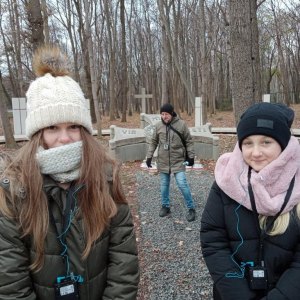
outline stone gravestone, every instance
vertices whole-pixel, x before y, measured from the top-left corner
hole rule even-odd
[[[202,114],[202,97],[196,97],[195,100],[195,127],[201,126],[203,125]]]
[[[142,129],[148,126],[149,125],[153,125],[161,121],[161,115],[159,114],[149,114],[141,113],[140,116],[140,128]]]
[[[146,142],[146,138],[143,129],[134,129],[122,128],[112,125],[110,128],[110,132],[109,151],[112,156],[119,160],[124,161],[141,160],[145,159],[146,154],[148,149],[148,145]]]
[[[263,94],[263,102],[267,102],[270,103],[270,94]]]
[[[152,98],[154,96],[151,94],[146,94],[145,92],[145,88],[142,88],[142,94],[140,95],[135,95],[134,98],[141,99],[142,105],[142,113],[146,113],[146,99]]]
[[[27,105],[26,98],[12,98],[13,117],[14,127],[14,134],[17,135],[25,135],[26,133],[26,127],[25,123],[27,115]],[[86,99],[86,106],[89,111],[90,109],[90,103],[89,99]]]
[[[212,127],[212,123],[206,123],[205,125],[194,127],[189,128],[192,137],[194,141],[195,156],[197,156],[197,158],[204,159],[211,159],[217,160],[219,156],[219,137],[213,135],[211,131]]]
[[[12,98],[13,117],[14,127],[14,134],[17,135],[21,135],[25,134],[26,129],[25,122],[27,115],[27,108],[26,99],[24,98]]]

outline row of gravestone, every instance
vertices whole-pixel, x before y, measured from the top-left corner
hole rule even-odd
[[[142,113],[140,116],[140,129],[119,128],[113,124],[110,128],[110,134],[109,149],[111,154],[122,161],[129,161],[145,159],[146,155],[152,135],[154,125],[161,120],[161,116],[158,114],[155,115]],[[211,131],[212,126],[210,122],[205,125],[189,128],[192,137],[194,141],[195,155],[196,156],[201,159],[212,159],[217,160],[219,156],[219,137],[213,135]],[[154,157],[157,155],[154,152]]]
[[[153,115],[142,113],[140,116],[140,129],[133,129],[119,128],[114,125],[111,126],[110,131],[109,149],[111,154],[122,161],[140,160],[145,158],[153,131],[153,126],[162,119],[159,114]],[[207,159],[211,158],[215,160],[219,157],[219,138],[211,134],[211,124],[207,123],[206,125],[189,128],[194,141],[195,150],[195,154],[198,158]],[[13,115],[15,135],[21,135],[25,134],[25,120],[27,115],[25,98],[13,98]],[[89,110],[89,102],[87,99],[86,104]],[[155,152],[154,157],[156,156],[157,152]]]

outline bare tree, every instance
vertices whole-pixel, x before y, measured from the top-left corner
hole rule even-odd
[[[43,31],[44,25],[41,8],[40,1],[38,0],[24,0],[25,6],[27,11],[29,26],[31,31],[30,38],[33,50],[34,51],[40,46],[44,44],[44,35]]]
[[[257,7],[256,0],[229,0],[230,30],[230,41],[232,60],[232,81],[231,85],[235,116],[236,123],[238,123],[241,115],[248,107],[257,102],[261,101],[260,75],[259,60],[258,35],[257,20],[256,11],[257,13]]]
[[[17,143],[15,142],[11,126],[10,125],[10,121],[8,116],[7,109],[5,102],[6,94],[4,91],[5,90],[2,82],[2,78],[1,71],[0,72],[0,115],[5,138],[5,142],[6,148],[17,148],[19,147]]]
[[[115,87],[114,83],[115,77],[116,55],[116,25],[114,20],[111,20],[111,12],[109,8],[109,1],[104,1],[104,9],[106,16],[106,20],[108,39],[109,61],[109,85],[110,107],[110,121],[116,120],[115,119],[116,106],[115,91]]]
[[[95,72],[94,63],[93,59],[94,59],[93,49],[90,24],[91,20],[89,12],[90,11],[89,6],[88,0],[84,0],[85,15],[86,35],[88,46],[89,61],[91,78],[92,88],[93,100],[97,121],[98,139],[102,138],[101,117],[99,106],[99,103],[97,95],[98,88],[97,85],[97,80]]]
[[[48,45],[49,45],[50,41],[49,27],[48,20],[48,16],[47,5],[46,0],[41,0],[42,12],[43,12],[44,26],[45,40],[45,44]]]
[[[120,0],[120,15],[122,31],[122,117],[121,122],[126,122],[126,118],[127,100],[127,68],[126,49],[126,45],[125,18],[125,11],[124,0]]]
[[[202,72],[202,85],[201,83],[202,89],[201,93],[202,97],[202,116],[203,124],[205,124],[207,120],[207,114],[208,92],[208,67],[209,69],[207,53],[206,40],[206,27],[204,9],[204,0],[200,0],[199,2],[200,14],[200,52],[201,56]]]
[[[176,68],[180,75],[180,77],[185,87],[188,94],[188,97],[192,107],[194,108],[194,95],[191,89],[191,86],[183,72],[179,64],[179,61],[178,54],[176,51],[172,37],[171,32],[170,23],[168,22],[166,14],[164,12],[164,4],[163,0],[157,0],[160,13],[164,25],[166,29],[166,33],[169,41],[172,53],[172,56],[174,60]]]

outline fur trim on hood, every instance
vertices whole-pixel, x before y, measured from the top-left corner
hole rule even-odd
[[[289,211],[300,202],[300,148],[298,140],[292,136],[286,148],[278,157],[259,172],[251,170],[251,182],[256,204],[257,211],[260,215],[271,216],[275,216],[280,210],[282,206],[291,181],[295,174],[295,182],[291,197],[282,214]],[[249,166],[244,160],[240,149],[237,143],[232,153],[226,153],[218,159],[215,170],[215,175],[216,181],[219,186],[228,196],[248,209],[252,211],[248,190],[248,170]]]

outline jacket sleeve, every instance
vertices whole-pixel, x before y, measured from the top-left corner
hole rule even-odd
[[[300,291],[299,281],[300,275],[300,244],[299,241],[294,255],[293,260],[290,266],[282,275],[277,283],[276,287],[270,291],[266,297],[262,298],[264,300],[284,300],[288,299],[291,300],[295,300],[299,299]]]
[[[186,147],[189,159],[190,158],[194,158],[195,154],[194,147],[194,142],[187,125],[188,124],[184,123],[184,129],[183,134],[186,145]]]
[[[152,158],[155,151],[157,147],[158,143],[157,126],[154,126],[153,131],[153,133],[147,154],[147,158]]]
[[[200,236],[203,256],[214,283],[216,289],[217,289],[223,300],[246,300],[255,299],[256,293],[250,289],[246,278],[230,278],[226,277],[227,272],[241,274],[241,272],[237,265],[232,261],[231,257],[232,253],[230,248],[229,241],[226,229],[224,214],[224,205],[219,188],[215,182],[212,187],[202,216]]]
[[[35,300],[37,295],[33,292],[32,283],[29,272],[29,253],[24,243],[20,237],[21,233],[19,231],[17,222],[12,218],[8,218],[3,215],[0,210],[0,300],[7,300],[17,299],[28,300]],[[0,201],[4,201],[4,199],[0,199]]]
[[[109,252],[108,256],[107,285],[104,292],[103,297],[104,300],[113,299],[128,300],[132,300],[136,299],[137,289],[138,291],[139,275],[139,265],[137,251],[136,238],[130,210],[128,205],[120,205],[118,208],[118,212],[116,216],[112,221],[110,235]]]

